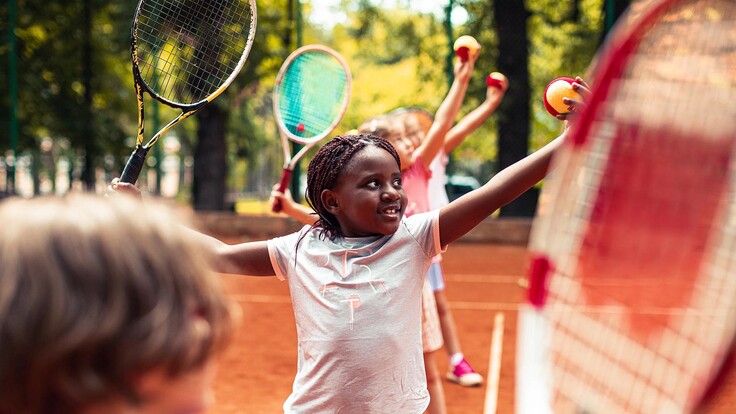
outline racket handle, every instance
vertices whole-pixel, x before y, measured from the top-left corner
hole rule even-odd
[[[135,184],[143,166],[148,150],[148,148],[141,147],[137,147],[130,156],[122,173],[119,182]]]
[[[288,187],[293,171],[292,169],[284,168],[282,172],[281,179],[277,191],[284,193]],[[272,212],[281,212],[283,207],[281,202],[278,200],[276,200],[272,208]]]

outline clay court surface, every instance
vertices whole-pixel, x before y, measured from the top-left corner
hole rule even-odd
[[[463,243],[456,243],[449,248],[443,259],[446,278],[446,291],[458,328],[466,357],[487,380],[494,323],[499,312],[503,315],[503,332],[501,360],[497,394],[487,388],[488,380],[481,387],[467,388],[445,381],[444,387],[448,404],[448,414],[483,413],[487,398],[489,405],[497,395],[497,413],[513,413],[514,353],[516,316],[515,307],[524,292],[518,281],[524,275],[526,252],[524,246]],[[296,369],[296,334],[287,283],[273,277],[263,278],[222,275],[225,290],[241,304],[243,312],[242,326],[222,361],[216,385],[217,403],[209,412],[215,414],[256,413],[282,413],[282,404],[289,394]],[[447,365],[446,353],[443,348],[438,353],[441,371],[446,373]]]

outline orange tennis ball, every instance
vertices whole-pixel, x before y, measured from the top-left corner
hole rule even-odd
[[[498,72],[493,72],[488,75],[486,79],[486,83],[488,87],[495,87],[501,89],[502,91],[506,89],[508,84],[508,80],[502,73]]]
[[[546,109],[551,115],[555,116],[571,112],[569,105],[568,105],[563,102],[563,98],[568,98],[578,100],[582,100],[581,95],[572,89],[572,84],[576,80],[569,77],[559,77],[550,82],[546,87],[544,91],[544,97],[543,101]]]
[[[464,35],[457,38],[453,46],[455,53],[462,61],[466,61],[471,56],[475,56],[479,51],[481,47],[480,43],[473,37],[468,35]]]

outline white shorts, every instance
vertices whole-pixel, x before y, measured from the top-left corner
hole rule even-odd
[[[438,313],[433,291],[425,279],[422,294],[422,332],[423,352],[426,353],[435,351],[439,349],[443,346],[443,337]]]
[[[445,289],[445,286],[442,269],[440,262],[433,262],[430,267],[428,273],[427,277],[432,291],[440,291]]]

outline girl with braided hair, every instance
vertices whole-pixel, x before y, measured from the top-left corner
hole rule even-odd
[[[318,216],[317,221],[292,234],[270,240],[229,245],[201,234],[202,244],[216,253],[218,272],[257,276],[275,276],[288,282],[296,321],[298,344],[298,367],[291,394],[284,404],[284,413],[422,413],[430,405],[424,368],[421,326],[423,283],[433,257],[473,228],[495,210],[510,202],[544,177],[554,150],[562,142],[561,137],[494,176],[488,183],[438,210],[406,217],[407,197],[402,186],[401,164],[395,148],[384,139],[369,135],[337,136],[325,144],[310,161],[307,174],[307,199]],[[114,180],[113,190],[137,193],[135,186]]]

